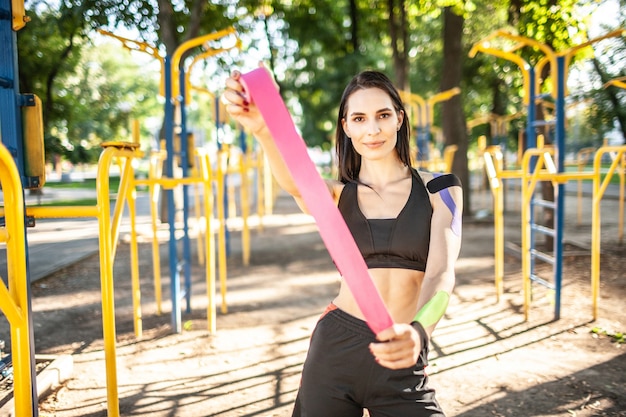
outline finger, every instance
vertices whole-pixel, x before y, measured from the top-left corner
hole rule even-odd
[[[389,361],[387,360],[378,360],[377,363],[378,363],[382,366],[391,369],[401,369],[408,368],[414,366],[414,364],[412,361],[408,360]]]
[[[226,89],[222,95],[222,100],[223,104],[228,105],[237,105],[246,107],[250,104],[247,101],[240,92],[230,89]]]
[[[225,82],[226,88],[226,89],[230,89],[230,90],[239,92],[243,92],[243,87],[238,78],[228,77]]]

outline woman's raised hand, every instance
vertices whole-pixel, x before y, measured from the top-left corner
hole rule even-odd
[[[246,97],[243,86],[241,82],[241,73],[235,69],[226,80],[225,84],[226,88],[222,95],[222,100],[229,115],[251,133],[255,136],[262,134],[268,129],[262,116],[254,103],[250,103]]]

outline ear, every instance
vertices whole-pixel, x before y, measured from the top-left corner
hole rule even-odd
[[[351,137],[349,131],[347,127],[347,124],[345,118],[341,118],[343,119],[341,121],[343,130],[347,137],[349,138]]]
[[[398,113],[398,125],[397,130],[399,131],[404,119],[404,111],[402,110],[401,109]]]

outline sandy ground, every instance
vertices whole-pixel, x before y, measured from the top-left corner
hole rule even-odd
[[[316,320],[338,288],[338,275],[310,217],[300,214],[290,198],[280,194],[273,215],[264,218],[262,229],[253,218],[250,265],[242,265],[240,230],[236,220],[230,223],[230,254],[227,264],[227,314],[218,311],[216,334],[207,332],[207,302],[204,267],[194,262],[190,313],[183,313],[184,331],[172,333],[166,244],[162,244],[163,314],[157,314],[152,278],[151,249],[148,242],[140,245],[140,263],[143,330],[141,339],[134,336],[127,244],[120,244],[116,260],[115,281],[117,340],[117,388],[109,387],[109,394],[119,395],[119,415],[161,417],[188,416],[290,416],[311,331]],[[504,293],[498,303],[494,285],[493,224],[489,218],[465,222],[462,254],[457,266],[457,284],[447,314],[440,323],[431,342],[429,374],[439,400],[449,417],[522,416],[626,416],[626,351],[609,335],[625,330],[626,250],[618,240],[617,201],[603,202],[602,252],[602,283],[599,319],[592,321],[590,284],[590,204],[586,202],[583,224],[567,217],[565,238],[580,249],[565,257],[561,319],[554,320],[554,293],[536,285],[529,319],[524,321],[519,260],[512,254],[506,256]],[[103,349],[98,256],[94,256],[35,283],[33,304],[37,353],[71,354],[74,362],[72,377],[40,401],[40,417],[91,417],[116,415],[116,405],[107,400],[106,367]],[[512,197],[507,205],[506,240],[519,243],[519,204]],[[488,209],[489,197],[485,192],[483,206]],[[576,207],[574,198],[567,207]]]

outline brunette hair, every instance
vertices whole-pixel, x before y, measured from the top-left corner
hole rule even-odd
[[[412,167],[409,142],[410,134],[410,126],[404,106],[397,89],[386,75],[378,71],[366,70],[356,75],[345,88],[341,100],[338,114],[335,137],[335,144],[338,163],[338,180],[344,183],[353,181],[357,182],[361,165],[361,157],[354,149],[351,141],[344,131],[341,121],[347,116],[346,112],[347,102],[349,98],[355,91],[372,88],[377,88],[387,93],[391,98],[395,111],[404,113],[402,124],[398,132],[396,151],[401,162],[410,167]]]

